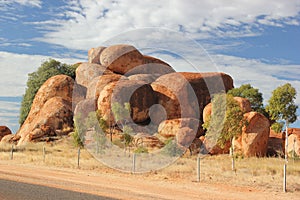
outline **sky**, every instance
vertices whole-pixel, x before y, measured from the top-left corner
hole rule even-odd
[[[256,0],[221,0],[217,1],[211,0],[167,0],[163,1],[143,0],[55,0],[0,0],[0,118],[0,125],[6,125],[15,132],[18,128],[18,119],[21,99],[25,91],[28,74],[35,71],[43,61],[52,58],[70,64],[87,61],[87,51],[93,47],[122,43],[128,43],[134,45],[143,53],[158,57],[169,63],[178,71],[194,71],[199,72],[214,71],[225,72],[233,77],[235,88],[242,84],[249,83],[263,93],[265,105],[274,89],[288,82],[297,90],[296,104],[300,106],[300,0],[291,0],[287,1],[277,0],[270,1]],[[300,127],[300,111],[298,108],[298,121],[290,126]]]

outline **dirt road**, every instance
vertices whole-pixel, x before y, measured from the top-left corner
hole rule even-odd
[[[214,184],[178,181],[174,182],[166,180],[152,180],[151,178],[141,175],[104,172],[100,174],[92,171],[87,171],[76,169],[65,169],[53,168],[29,165],[23,165],[0,161],[0,179],[40,185],[78,192],[107,197],[121,199],[198,199],[257,199],[297,199],[299,194],[291,193],[280,193],[263,191],[247,187],[234,187],[222,184]]]

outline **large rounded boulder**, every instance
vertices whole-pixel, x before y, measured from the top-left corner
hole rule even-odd
[[[20,139],[19,145],[25,140],[26,137],[29,141],[29,134],[33,131],[38,124],[45,124],[40,121],[48,121],[46,115],[40,114],[45,109],[47,110],[43,112],[54,112],[58,109],[56,105],[60,106],[62,101],[64,105],[70,105],[70,109],[68,106],[67,109],[72,111],[67,113],[71,114],[70,118],[73,119],[72,108],[72,101],[74,85],[74,81],[71,77],[64,75],[58,75],[50,78],[43,84],[36,94],[32,104],[31,109],[25,121],[17,133],[17,135]],[[58,101],[57,104],[53,103],[53,97]],[[73,121],[70,127],[68,128],[70,131],[73,126]],[[61,120],[59,115],[57,115],[57,120],[59,121]],[[48,103],[50,99],[52,103],[50,106]],[[58,99],[54,97],[60,97]],[[39,119],[43,117],[43,120]]]
[[[160,76],[171,73],[175,72],[175,70],[169,65],[165,62],[161,60],[150,56],[145,56],[144,54],[143,59],[143,63],[133,68],[126,73],[126,76],[130,76],[136,74],[156,74]]]
[[[12,133],[10,129],[6,126],[0,126],[0,141],[3,140],[1,139],[7,135],[11,135]]]
[[[99,64],[91,63],[82,63],[77,67],[76,72],[76,82],[81,85],[85,87],[88,87],[89,83],[95,78],[99,76],[108,74],[112,74],[112,72],[108,70],[105,66]]]
[[[89,99],[93,99],[96,101],[98,100],[100,93],[106,85],[112,82],[118,81],[122,79],[123,80],[124,80],[128,79],[124,76],[116,74],[107,74],[109,75],[105,75],[99,76],[93,79],[89,84],[87,90],[86,98]]]
[[[100,60],[100,56],[102,52],[106,47],[101,46],[96,48],[91,48],[88,52],[88,62],[90,63],[101,64]]]
[[[300,154],[300,129],[298,128],[290,128],[289,131],[290,134],[288,138],[288,151],[289,155],[293,155],[294,153],[294,156],[298,156],[299,158]]]
[[[116,73],[121,74],[125,74],[131,70],[138,66],[143,65],[144,59],[143,55],[134,47],[130,45],[120,44],[121,45],[116,45],[110,46],[104,49],[101,54],[100,56],[100,60],[101,64],[105,66],[110,70]]]
[[[110,122],[110,126],[116,123],[114,116],[111,110],[113,105],[117,105],[123,107],[125,103],[129,103],[130,107],[130,116],[126,116],[123,120],[127,120],[129,122],[141,123],[149,120],[149,108],[156,103],[157,100],[154,92],[150,85],[140,81],[121,80],[117,82],[112,82],[105,86],[101,92],[98,100],[98,109],[103,118]]]
[[[198,73],[184,72],[180,72],[180,73],[188,82],[193,89],[197,98],[197,105],[192,105],[197,109],[200,114],[204,113],[203,112],[204,107],[210,102],[213,95],[214,94],[227,92],[229,90],[233,88],[233,79],[228,75],[224,73],[216,73],[218,72],[210,73]],[[200,115],[200,120],[203,121],[202,116],[203,115]]]
[[[154,82],[151,85],[156,94],[158,98],[158,103],[163,107],[166,114],[166,119],[187,118],[199,118],[199,114],[197,108],[198,101],[194,91],[190,84],[184,76],[179,73],[170,73],[160,77]],[[154,117],[158,119],[161,114],[162,113],[156,112],[157,117]],[[161,121],[157,121],[158,125]]]
[[[242,139],[242,151],[244,155],[244,156],[248,157],[255,156],[265,156],[267,152],[269,134],[270,132],[270,123],[268,119],[263,115],[257,112],[251,112],[244,114],[244,116],[248,123],[244,128],[243,126]]]
[[[62,133],[67,134],[73,130],[73,122],[72,103],[66,100],[61,97],[53,97],[46,102],[41,108],[37,115],[29,121],[26,120],[20,129],[18,133],[21,137],[18,144],[22,144],[26,142],[34,141],[37,139],[43,138],[51,136],[55,136]]]

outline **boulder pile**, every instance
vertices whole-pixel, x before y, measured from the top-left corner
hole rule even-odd
[[[57,75],[46,81],[36,94],[29,115],[17,133],[12,137],[7,136],[6,141],[21,144],[33,141],[50,141],[57,136],[66,135],[74,130],[73,116],[80,116],[83,122],[87,119],[92,111],[104,120],[109,129],[114,129],[110,139],[118,139],[124,124],[130,125],[134,143],[141,143],[148,148],[162,148],[170,139],[174,139],[181,148],[199,149],[201,145],[205,144],[205,133],[202,127],[203,122],[207,119],[211,112],[211,97],[218,93],[224,93],[233,88],[233,79],[227,74],[218,72],[208,73],[177,72],[168,64],[160,59],[145,55],[131,45],[120,44],[107,47],[101,47],[93,48],[88,51],[88,62],[81,63],[76,70],[76,80],[64,75]],[[265,155],[269,136],[269,121],[263,116],[252,111],[248,99],[235,98],[245,113],[245,117],[250,125],[243,129],[242,137],[236,139],[236,149],[241,151],[248,156],[258,156]],[[113,111],[116,103],[124,109],[128,104],[129,112],[123,112],[124,116],[117,116]],[[227,153],[230,145],[225,145],[227,149],[214,148],[215,153]]]

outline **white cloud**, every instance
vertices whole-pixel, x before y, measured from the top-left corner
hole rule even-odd
[[[2,9],[5,6],[9,6],[15,3],[19,4],[23,6],[39,7],[40,8],[42,4],[42,1],[40,0],[0,0],[0,4]]]
[[[18,54],[6,52],[0,52],[0,68],[1,72],[0,79],[0,96],[21,96],[25,93],[26,83],[28,77],[28,73],[30,73],[34,71],[40,66],[42,62],[50,58],[50,56],[34,55],[22,54]],[[72,64],[78,62],[78,59],[67,58],[61,59],[63,58],[53,58],[62,62]]]
[[[101,45],[106,40],[124,31],[133,30],[139,28],[152,27],[167,28],[172,30],[185,32],[193,38],[200,39],[210,37],[231,37],[252,36],[260,33],[260,25],[281,26],[288,24],[299,25],[299,18],[300,4],[298,0],[291,0],[287,2],[280,0],[269,1],[266,6],[266,1],[256,0],[251,1],[245,0],[221,1],[212,1],[208,0],[198,1],[189,1],[175,0],[171,1],[135,0],[112,0],[108,1],[86,0],[74,0],[68,2],[68,9],[64,10],[63,17],[56,20],[52,20],[39,22],[39,28],[46,30],[45,37],[38,39],[40,40],[55,44],[62,45],[68,48],[85,50],[97,44]]]

